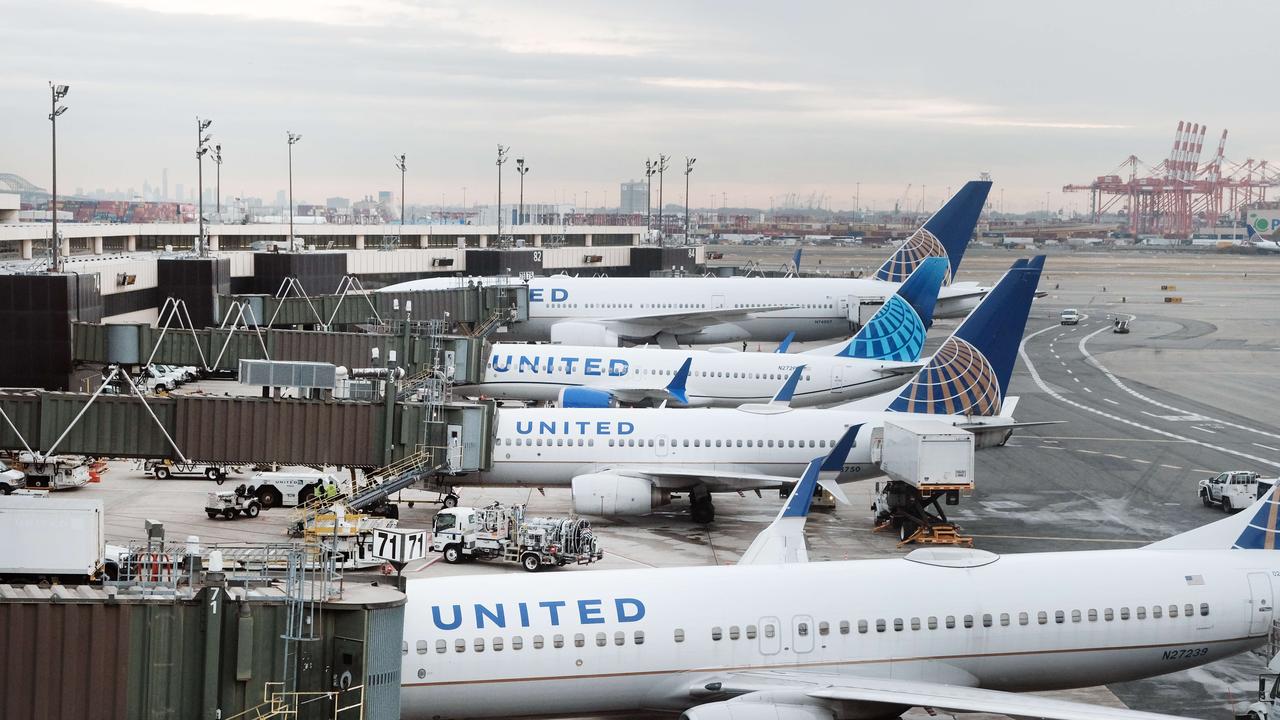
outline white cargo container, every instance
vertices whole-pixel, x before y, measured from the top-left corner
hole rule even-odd
[[[43,496],[10,495],[0,498],[0,578],[56,578],[65,582],[83,581],[95,577],[104,567],[104,516],[102,500],[68,499]]]
[[[880,451],[879,464],[882,471],[891,478],[922,490],[972,490],[974,479],[974,437],[972,433],[938,420],[903,420],[885,421]]]

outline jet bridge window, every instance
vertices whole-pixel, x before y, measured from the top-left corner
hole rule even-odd
[[[428,651],[428,645],[427,641],[423,640],[419,640],[416,644],[416,652],[419,654],[426,654]],[[407,643],[404,649],[406,655],[407,653]]]

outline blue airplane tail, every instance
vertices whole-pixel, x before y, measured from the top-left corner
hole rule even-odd
[[[956,276],[962,258],[973,233],[992,184],[990,181],[969,181],[919,229],[902,244],[882,265],[876,272],[876,279],[894,282],[902,282],[912,273],[922,260],[928,257],[943,257],[949,260],[949,272],[945,282],[949,283]]]
[[[1015,264],[888,406],[889,411],[931,414],[993,416],[1000,412],[1044,262],[1044,256],[1037,256],[1029,262]]]
[[[931,326],[933,313],[939,291],[948,271],[948,263],[943,257],[925,258],[872,318],[859,331],[838,355],[853,358],[902,361],[908,362],[918,360],[923,349],[927,329]]]

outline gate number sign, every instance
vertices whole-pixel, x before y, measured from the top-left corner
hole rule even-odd
[[[425,557],[426,551],[426,530],[392,529],[376,529],[373,536],[373,557],[378,559],[401,563],[405,563]]]

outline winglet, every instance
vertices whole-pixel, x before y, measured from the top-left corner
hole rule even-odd
[[[787,380],[770,401],[769,405],[780,405],[789,406],[793,397],[804,369],[806,365],[797,365]]]
[[[686,387],[692,360],[692,357],[686,359],[666,388],[667,393],[674,399],[683,404],[687,404],[688,402],[686,391]]]
[[[782,564],[808,562],[808,557],[803,531],[813,497],[823,472],[842,468],[862,424],[849,427],[827,456],[816,458],[809,462],[804,472],[773,522],[757,535],[740,560],[738,564]]]
[[[800,272],[800,264],[803,248],[798,246],[793,255],[792,261],[793,271],[798,277]]]
[[[790,345],[794,339],[796,332],[791,330],[779,345],[775,352],[779,354],[785,354],[789,349]]]

